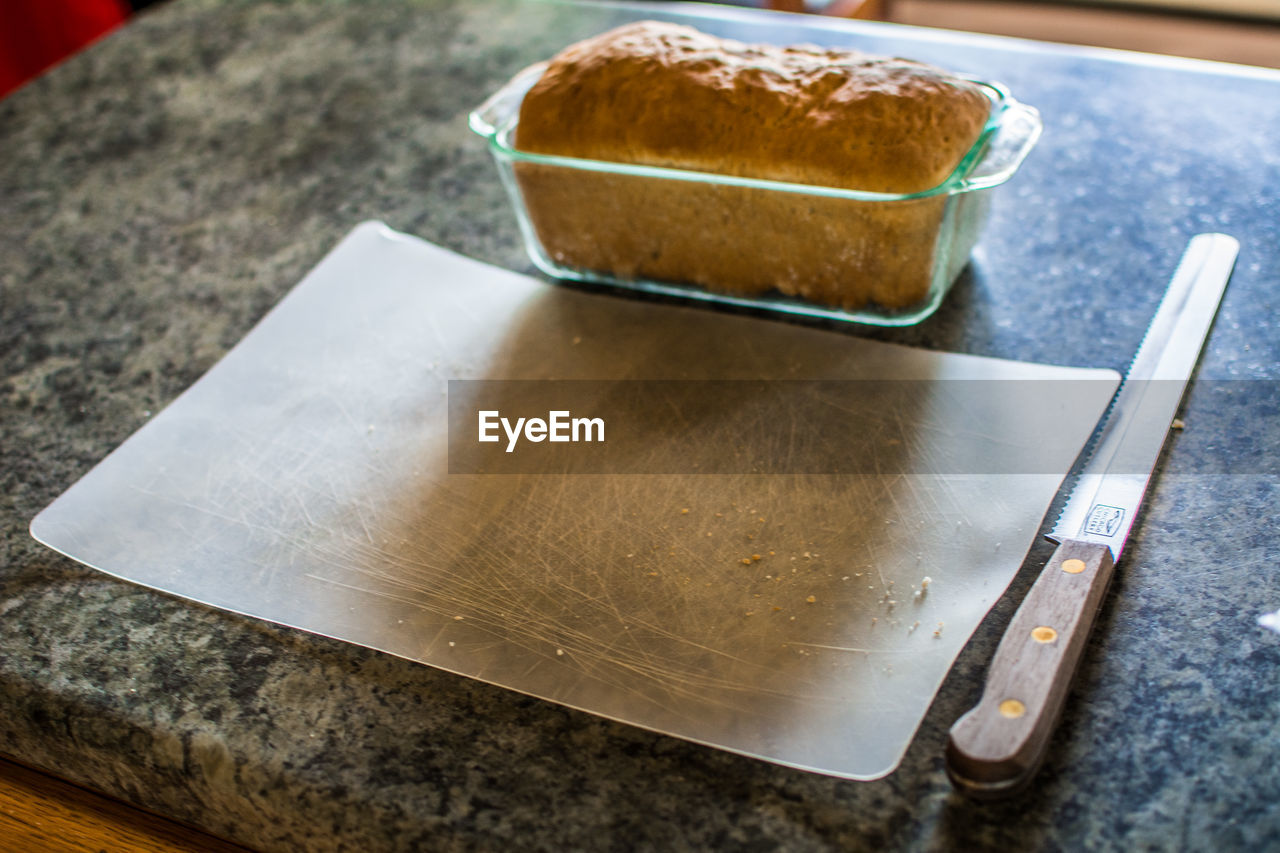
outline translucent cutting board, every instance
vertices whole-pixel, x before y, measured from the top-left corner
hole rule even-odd
[[[34,519],[32,535],[52,548],[112,575],[221,608],[357,643],[635,725],[787,765],[854,779],[878,778],[894,769],[955,656],[1015,574],[1071,461],[1103,410],[1118,381],[1116,374],[919,351],[762,319],[592,294],[534,280],[463,258],[373,222],[356,229],[211,371]],[[578,401],[607,403],[622,380],[707,382],[697,419],[647,410],[676,448],[657,473],[646,473],[635,457],[612,473],[450,473],[449,400],[478,380],[573,380]],[[783,442],[859,422],[828,472],[757,464]],[[821,403],[791,406],[789,392],[823,379]],[[779,379],[769,406],[729,396]],[[882,379],[913,389],[908,405],[885,404]],[[454,453],[470,445],[470,430],[454,422]],[[1041,465],[1007,464],[1031,451]],[[1007,386],[1007,395],[969,392]]]

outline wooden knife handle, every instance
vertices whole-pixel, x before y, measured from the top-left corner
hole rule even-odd
[[[947,774],[961,792],[978,799],[997,799],[1021,791],[1038,770],[1059,717],[1099,605],[1104,596],[1114,569],[1111,551],[1106,545],[1068,539],[1061,542],[1011,621],[993,658],[980,703],[957,721],[951,730],[946,751]]]

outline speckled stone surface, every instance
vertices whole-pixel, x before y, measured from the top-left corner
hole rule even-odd
[[[499,2],[236,2],[184,0],[160,7],[0,104],[0,751],[262,850],[546,849],[1277,849],[1280,833],[1280,637],[1257,627],[1256,616],[1280,606],[1280,444],[1276,429],[1280,365],[1280,75],[855,24],[804,32],[795,18],[767,19],[771,39],[853,44],[927,59],[1001,80],[1045,114],[1046,137],[997,203],[990,231],[956,290],[934,318],[912,329],[847,332],[939,349],[1086,366],[1125,366],[1188,236],[1223,229],[1242,240],[1241,260],[1137,535],[1125,554],[1043,772],[1033,790],[1011,804],[972,805],[952,793],[941,764],[947,727],[974,702],[997,637],[1049,551],[1040,545],[949,676],[898,772],[876,783],[843,782],[752,761],[601,720],[366,650],[191,605],[95,573],[36,545],[26,527],[37,512],[210,366],[358,221],[372,218],[494,264],[529,270],[495,172],[466,126],[466,112],[520,66],[635,14],[614,9]],[[751,39],[750,24],[706,21],[706,28]]]

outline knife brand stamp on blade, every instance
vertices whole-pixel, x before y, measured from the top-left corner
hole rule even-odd
[[[1123,508],[1099,504],[1092,509],[1082,531],[1089,534],[1111,537],[1114,536],[1124,518],[1125,512]]]

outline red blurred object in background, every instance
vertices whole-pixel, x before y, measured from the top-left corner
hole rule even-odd
[[[47,68],[118,26],[128,17],[131,7],[123,0],[0,0],[0,97],[4,96]]]

